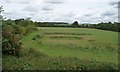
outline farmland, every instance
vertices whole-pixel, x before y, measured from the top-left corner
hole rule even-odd
[[[58,27],[60,28],[50,27],[38,27],[39,31],[34,32],[28,35],[24,36],[22,40],[23,44],[23,50],[21,54],[22,57],[18,58],[13,57],[13,58],[5,58],[5,59],[3,63],[3,69],[5,69],[11,65],[13,65],[12,67],[7,69],[24,69],[29,70],[33,69],[38,70],[45,69],[50,70],[48,69],[56,70],[61,69],[59,70],[68,69],[77,69],[81,68],[90,70],[91,69],[99,69],[99,67],[103,69],[118,69],[117,64],[118,66],[118,33],[116,32],[101,30],[85,28],[66,28]],[[14,65],[13,64],[12,60],[18,61],[17,62],[17,68],[14,63]],[[23,66],[25,63],[25,68],[20,68],[23,67]],[[5,61],[9,62],[10,63],[6,63]],[[103,68],[101,67],[106,66]],[[27,66],[26,64],[27,62]],[[34,64],[36,65],[33,65]],[[74,67],[75,66],[77,67]]]
[[[66,28],[58,27],[60,28],[52,27],[38,27],[39,30],[23,37],[22,40],[23,44],[23,48],[21,52],[21,57],[19,58],[7,56],[7,58],[2,58],[5,59],[3,63],[3,69],[9,69],[32,70],[42,70],[40,69],[47,70],[67,70],[86,69],[90,70],[95,69],[99,70],[100,69],[104,70],[109,69],[118,69],[118,44],[118,33],[116,32],[102,30],[85,28]]]
[[[34,72],[39,71],[50,70],[48,71],[56,70],[54,71],[60,70],[60,72],[64,71],[68,71],[69,72],[70,69],[71,72],[78,71],[89,71],[95,70],[95,72],[102,71],[108,72],[119,71],[120,66],[119,61],[119,53],[120,53],[119,49],[120,45],[119,38],[118,38],[120,34],[120,26],[118,10],[119,8],[120,2],[116,0],[116,1],[113,2],[112,0],[108,1],[92,1],[86,2],[88,1],[72,0],[23,0],[12,0],[1,0],[0,5],[1,3],[0,10],[0,26],[1,32],[0,36],[1,40],[0,44],[1,48],[0,53],[1,59],[1,63],[0,67],[3,72],[7,72],[11,71],[14,72],[18,71],[22,72],[27,70],[28,71],[30,70]]]

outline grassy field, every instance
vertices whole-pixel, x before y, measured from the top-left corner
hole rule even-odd
[[[56,70],[73,69],[89,69],[87,70],[96,69],[118,69],[118,44],[118,33],[116,32],[101,30],[85,28],[64,28],[46,27],[38,27],[39,31],[38,31],[26,36],[22,39],[23,44],[23,55],[26,55],[18,59],[14,57],[5,59],[5,61],[7,61],[9,60],[9,65],[8,65],[8,63],[3,62],[4,64],[3,68],[5,69],[10,65],[13,64],[17,64],[17,66],[14,65],[9,68],[10,69],[21,69],[32,70],[39,69],[37,70],[44,69],[48,69],[46,70],[52,69]],[[15,60],[15,62],[10,62],[10,61]],[[13,67],[15,68],[12,68]]]

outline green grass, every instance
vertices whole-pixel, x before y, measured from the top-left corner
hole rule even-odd
[[[117,32],[106,31],[102,30],[91,29],[79,28],[41,28],[41,30],[39,32],[33,33],[32,34],[28,36],[23,38],[24,46],[27,48],[31,48],[29,47],[35,48],[40,51],[47,53],[48,55],[55,56],[65,56],[76,57],[85,60],[87,59],[100,61],[105,62],[109,62],[116,63],[116,65],[118,61],[117,48],[118,42]],[[38,40],[33,41],[32,38],[39,34],[43,37],[41,38],[36,39]],[[52,35],[52,39],[51,37]],[[40,45],[39,43],[40,41]],[[69,36],[70,35],[72,36]]]
[[[31,65],[30,68],[26,68],[29,69],[67,69],[81,69],[79,68],[88,69],[119,69],[117,68],[118,62],[118,40],[118,33],[116,32],[101,30],[85,28],[64,28],[46,27],[38,27],[39,31],[33,33],[27,36],[23,37],[22,41],[24,45],[22,46],[26,49],[24,50],[27,51],[31,48],[35,49],[38,53],[43,53],[42,55],[38,57],[34,56],[35,55],[28,56],[24,56],[19,59],[22,59],[17,62],[21,61],[21,62],[25,61],[24,63],[28,61]],[[26,57],[30,57],[31,58],[30,63]],[[41,58],[43,59],[41,61],[40,57]],[[28,55],[30,54],[28,53],[27,53]],[[43,57],[41,57],[42,56],[43,54]],[[32,65],[35,64],[37,65]],[[17,67],[20,68],[22,67]],[[28,50],[26,50],[27,48]],[[35,54],[34,52],[33,54]],[[15,59],[14,57],[13,59]],[[7,68],[6,66],[5,68]],[[35,60],[37,61],[34,61]],[[39,68],[38,67],[39,65]]]
[[[81,60],[75,57],[61,57],[63,56],[53,57],[38,51],[33,48],[25,48],[23,49],[22,50],[20,56],[20,58],[17,58],[13,56],[3,56],[3,63],[2,61],[3,67],[2,65],[3,70],[115,70],[117,69],[117,65],[110,63],[111,64],[101,62],[97,62],[96,60],[89,61],[91,60]]]

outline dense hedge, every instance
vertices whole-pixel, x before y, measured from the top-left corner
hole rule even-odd
[[[37,29],[32,21],[24,19],[12,20],[8,19],[10,20],[3,20],[2,31],[2,51],[3,55],[4,55],[8,54],[6,55],[12,55],[19,56],[20,48],[21,50],[22,46],[21,38],[25,35],[32,33],[32,32],[37,30]]]

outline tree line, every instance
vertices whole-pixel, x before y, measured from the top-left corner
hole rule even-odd
[[[68,26],[68,23],[64,22],[36,22],[36,26],[41,27],[55,27],[64,26]]]
[[[97,29],[106,30],[113,31],[120,32],[120,23],[118,22],[113,22],[115,23],[109,22],[103,22],[96,24],[79,24],[76,20],[75,22],[71,24],[67,23],[61,23],[63,24],[55,23],[57,24],[53,23],[54,24],[47,22],[37,22],[34,24],[38,27],[68,27],[81,28],[93,28]]]
[[[100,22],[102,23],[94,24],[81,24],[76,26],[76,27],[81,28],[93,28],[97,29],[106,30],[113,31],[120,32],[120,23],[118,22],[113,22],[115,23],[109,22]]]

